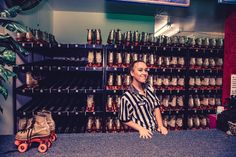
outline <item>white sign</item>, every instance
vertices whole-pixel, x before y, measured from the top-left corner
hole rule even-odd
[[[236,74],[231,74],[231,82],[230,95],[236,95]]]

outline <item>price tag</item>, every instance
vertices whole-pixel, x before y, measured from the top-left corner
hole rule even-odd
[[[58,70],[61,70],[61,67],[58,67]]]
[[[91,46],[94,48],[97,46],[94,44]]]
[[[21,69],[24,70],[25,68],[23,65]]]
[[[59,94],[61,91],[61,89],[58,89]]]
[[[77,67],[74,69],[79,70],[79,68]]]
[[[178,48],[178,52],[179,51],[182,49]]]
[[[75,47],[77,48],[78,46],[76,43]]]
[[[133,49],[133,46],[131,46],[131,49]]]
[[[114,70],[117,71],[117,68],[115,66]]]
[[[117,48],[117,45],[115,43],[114,48]]]
[[[78,90],[74,91],[77,93],[78,93]]]
[[[150,46],[148,46],[148,50],[150,50]]]
[[[43,93],[43,89],[40,89],[40,93]]]
[[[43,47],[43,44],[41,42],[40,47]]]
[[[95,112],[93,112],[93,115],[95,115]]]
[[[61,44],[58,44],[58,47],[61,47]]]
[[[58,112],[58,115],[61,115],[61,112]]]
[[[25,47],[25,43],[22,43],[22,46]]]
[[[97,92],[95,91],[97,90],[93,90],[93,93]]]
[[[43,68],[44,67],[40,66],[40,70],[43,70]]]

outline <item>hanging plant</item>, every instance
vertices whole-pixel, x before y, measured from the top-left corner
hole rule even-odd
[[[10,67],[14,66],[16,63],[16,53],[20,54],[18,55],[23,55],[25,56],[29,54],[28,51],[21,47],[18,43],[14,41],[14,39],[7,34],[8,35],[0,35],[0,93],[4,98],[6,100],[8,96],[8,91],[6,88],[3,84],[3,82],[7,82],[10,80],[8,79],[17,75],[6,67]],[[0,106],[0,112],[3,112],[2,105],[1,103]]]
[[[25,56],[29,54],[28,51],[21,47],[10,35],[6,34],[7,35],[0,35],[0,93],[4,98],[6,100],[8,96],[8,91],[4,85],[3,83],[5,82],[9,82],[9,78],[16,76],[17,75],[6,67],[10,67],[15,66],[16,62],[16,53],[21,56]],[[0,10],[0,16],[9,18],[16,17],[20,12],[32,9],[33,8],[39,4],[42,0],[4,0],[4,1],[8,8],[4,10]],[[15,21],[12,21],[8,19],[0,19],[0,26],[12,32],[16,32],[23,33],[27,32],[27,29],[21,24]],[[0,112],[3,112],[2,104],[0,104]]]

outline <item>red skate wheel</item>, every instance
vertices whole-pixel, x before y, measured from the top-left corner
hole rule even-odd
[[[47,146],[49,149],[52,145],[52,142],[50,141],[47,142]]]
[[[52,141],[56,141],[57,137],[57,135],[55,134],[53,135],[52,136]]]
[[[46,152],[48,148],[46,144],[41,144],[38,146],[38,150],[41,154],[42,153]]]
[[[26,151],[28,147],[28,144],[27,143],[23,143],[18,146],[18,151],[22,153]]]
[[[13,143],[15,143],[16,146],[17,144],[17,146],[21,144],[21,142],[17,140]]]

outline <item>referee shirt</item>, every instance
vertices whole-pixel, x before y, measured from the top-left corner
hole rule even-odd
[[[156,123],[154,113],[154,109],[161,106],[158,98],[154,92],[154,90],[150,85],[146,84],[145,86],[144,84],[144,90],[146,94],[146,97],[140,94],[139,93],[132,85],[130,85],[129,90],[124,93],[121,99],[120,109],[119,114],[119,119],[123,122],[127,122],[132,121],[136,123],[145,128],[153,131],[156,130]]]

